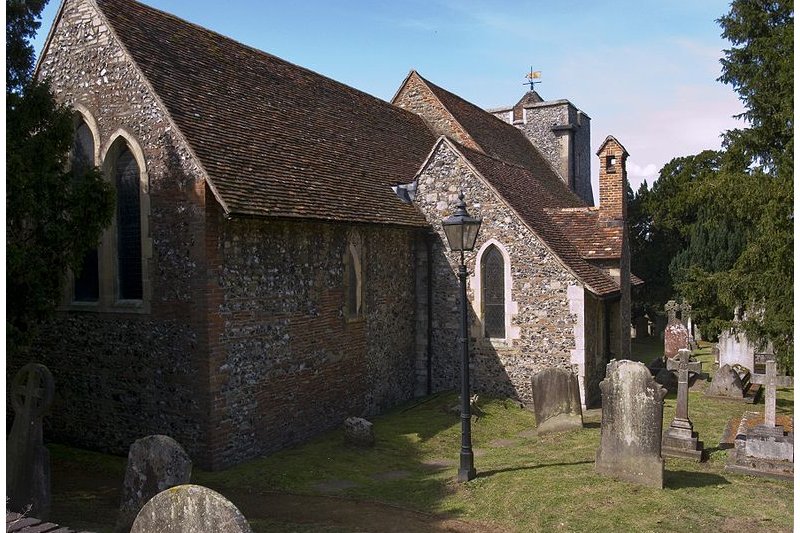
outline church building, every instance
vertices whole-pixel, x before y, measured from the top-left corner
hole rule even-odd
[[[531,90],[513,107],[485,111],[411,70],[390,103],[133,0],[63,0],[37,67],[37,76],[49,79],[56,98],[74,108],[76,138],[72,163],[98,166],[115,187],[117,206],[113,221],[79,273],[70,277],[59,314],[45,326],[32,354],[53,371],[57,393],[44,430],[47,439],[123,454],[134,440],[149,434],[168,434],[181,443],[198,466],[217,470],[295,444],[342,423],[347,416],[372,416],[417,396],[459,387],[457,254],[449,252],[441,225],[462,191],[470,214],[483,220],[476,247],[467,259],[472,383],[475,392],[531,402],[530,376],[546,367],[562,367],[578,374],[583,404],[596,406],[607,361],[630,355],[630,262],[625,225],[626,149],[611,135],[592,151],[589,117],[566,100],[546,101]],[[598,206],[592,205],[591,158],[600,161]],[[8,361],[9,376],[28,361]]]

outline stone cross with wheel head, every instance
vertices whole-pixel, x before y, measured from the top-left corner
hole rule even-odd
[[[52,375],[45,365],[29,363],[17,373],[10,388],[11,403],[15,413],[14,421],[7,439],[6,459],[7,469],[6,487],[7,491],[7,506],[11,511],[27,512],[40,519],[48,518],[50,503],[50,478],[49,453],[43,444],[42,419],[50,405],[54,392],[54,384]]]
[[[763,428],[759,428],[779,436],[783,436],[783,426],[776,426],[776,388],[792,386],[794,379],[790,376],[777,376],[776,361],[773,359],[766,361],[766,370],[765,374],[751,374],[751,383],[760,384],[766,388],[765,397],[765,408]]]

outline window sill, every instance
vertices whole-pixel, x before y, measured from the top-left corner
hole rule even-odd
[[[74,301],[61,306],[60,310],[66,312],[81,312],[104,313],[119,313],[148,314],[150,311],[150,303],[143,300],[119,300],[111,304],[106,304],[99,302],[90,302]]]

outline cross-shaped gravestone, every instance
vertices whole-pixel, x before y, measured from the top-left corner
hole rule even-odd
[[[689,321],[691,317],[691,313],[692,307],[688,302],[684,301],[680,305],[681,319],[685,326],[689,327],[688,326]]]
[[[54,390],[54,384],[52,375],[45,365],[30,363],[17,372],[10,388],[11,402],[15,415],[11,430],[7,438],[6,461],[8,468],[6,481],[7,485],[7,505],[11,510],[21,512],[29,510],[31,514],[41,519],[47,517],[50,503],[50,488],[49,455],[43,444],[42,419],[52,401]]]
[[[698,361],[689,361],[691,351],[687,349],[679,349],[677,357],[667,360],[667,370],[677,370],[678,381],[676,418],[684,419],[688,420],[688,377],[690,371],[700,373],[702,369],[702,363]]]
[[[768,360],[765,365],[766,369],[766,374],[751,374],[751,383],[756,383],[766,387],[765,400],[765,409],[763,429],[778,436],[783,436],[783,426],[776,426],[776,389],[778,386],[783,387],[792,386],[793,380],[791,376],[777,376],[776,367],[776,362],[773,360]]]
[[[668,323],[673,323],[676,319],[676,314],[679,309],[679,305],[673,300],[669,300],[665,305],[665,310],[668,315]]]
[[[699,373],[702,367],[702,363],[695,361],[688,361],[691,351],[687,349],[680,349],[677,356],[673,359],[667,359],[667,370],[677,370],[678,380],[676,414],[662,440],[662,454],[680,457],[688,457],[700,460],[702,455],[702,443],[697,441],[697,433],[693,432],[693,426],[688,415],[688,376],[690,370]]]

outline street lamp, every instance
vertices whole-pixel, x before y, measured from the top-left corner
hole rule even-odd
[[[469,380],[469,356],[467,318],[467,296],[466,285],[467,271],[464,262],[464,252],[473,250],[479,229],[481,225],[481,219],[472,217],[467,213],[463,190],[459,195],[459,200],[454,214],[442,221],[443,228],[451,251],[460,251],[460,262],[458,276],[460,281],[461,301],[461,315],[460,342],[462,350],[461,386],[461,413],[462,435],[458,481],[463,482],[473,479],[476,475],[474,466],[471,439],[470,387]]]

